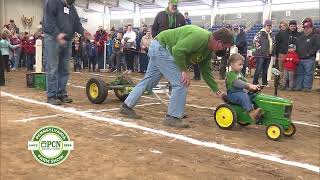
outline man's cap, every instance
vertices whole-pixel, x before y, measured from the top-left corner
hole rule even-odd
[[[305,24],[307,22],[311,22],[312,24],[312,19],[310,18],[305,18],[302,22],[302,24]]]
[[[179,1],[180,0],[169,0],[169,4],[170,3],[174,5],[178,5]]]
[[[307,27],[308,28],[313,27],[313,23],[309,21],[308,21],[303,24],[303,28]]]

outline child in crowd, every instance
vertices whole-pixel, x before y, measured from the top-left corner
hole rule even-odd
[[[76,35],[74,42],[75,47],[74,52],[74,72],[75,72],[79,71],[80,73],[81,67],[81,60],[82,54],[81,50],[82,52],[82,47],[80,43],[81,43],[81,38],[83,37],[77,36]]]
[[[9,61],[10,49],[14,49],[13,50],[21,46],[19,45],[11,45],[8,39],[8,36],[6,32],[5,31],[2,35],[2,40],[0,42],[0,49],[2,56],[3,62],[7,72],[10,72]]]
[[[96,67],[97,50],[96,45],[94,40],[91,40],[87,39],[86,42],[86,47],[87,55],[89,60],[88,67],[89,71],[91,71],[91,67],[92,67],[92,71],[95,71]]]
[[[113,71],[119,73],[121,72],[121,65],[122,43],[121,45],[122,37],[122,33],[118,32],[116,38],[114,38],[113,43],[112,54],[111,58],[111,62],[113,67]]]
[[[227,96],[228,100],[232,103],[241,105],[243,109],[247,111],[252,120],[256,120],[259,115],[261,114],[261,110],[260,108],[254,109],[254,107],[252,103],[252,99],[254,98],[254,94],[248,94],[244,89],[255,91],[260,89],[259,85],[254,85],[250,83],[247,82],[247,81],[242,74],[241,71],[243,67],[244,62],[244,58],[242,55],[238,54],[234,54],[230,56],[228,61],[231,67],[231,71],[227,73],[226,81],[227,91]]]
[[[26,63],[27,71],[33,71],[33,67],[35,59],[35,40],[34,36],[30,35],[28,37],[25,46],[26,44],[25,51],[26,59]]]
[[[113,36],[112,34],[108,34],[107,50],[107,58],[109,66],[110,67],[108,67],[111,72],[115,69],[114,65],[114,61],[113,63],[112,60],[111,55],[112,57],[113,42],[114,38],[113,40]]]
[[[282,90],[288,90],[292,91],[294,86],[294,81],[295,73],[297,66],[299,63],[299,59],[298,55],[296,51],[296,47],[294,44],[290,44],[288,48],[288,52],[286,56],[285,56],[283,60],[284,68],[284,74],[283,85]]]

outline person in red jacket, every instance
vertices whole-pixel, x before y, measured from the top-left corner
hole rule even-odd
[[[33,71],[33,68],[35,56],[35,40],[34,36],[30,35],[27,40],[25,49],[26,59],[26,66],[28,71]]]
[[[97,51],[97,57],[98,69],[103,69],[104,67],[104,51],[105,53],[104,45],[108,40],[108,33],[105,31],[104,31],[102,26],[99,26],[98,30],[94,36],[95,41],[96,39]]]
[[[284,74],[283,85],[282,90],[293,90],[295,73],[297,66],[299,63],[299,57],[296,51],[296,47],[294,44],[290,44],[288,48],[288,52],[284,59],[283,58],[284,70]]]

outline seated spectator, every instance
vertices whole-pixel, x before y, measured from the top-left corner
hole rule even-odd
[[[319,36],[316,35],[314,30],[312,21],[304,21],[303,28],[304,28],[303,35],[300,36],[297,40],[297,52],[300,58],[300,62],[297,68],[296,75],[296,86],[294,90],[299,91],[304,90],[302,91],[310,92],[312,88],[313,84],[313,80],[315,63],[315,59],[317,51],[320,49],[320,41]]]

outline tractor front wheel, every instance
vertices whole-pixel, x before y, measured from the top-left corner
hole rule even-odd
[[[106,83],[101,79],[97,78],[91,78],[87,83],[86,88],[86,92],[87,96],[90,101],[91,102],[95,104],[100,104],[104,102],[108,94],[108,91]]]
[[[289,126],[286,130],[285,129],[283,133],[286,137],[290,137],[294,135],[296,131],[295,125],[292,123],[291,122]]]
[[[236,121],[237,123],[237,118],[236,113],[234,109],[231,105],[227,104],[222,104],[218,106],[215,111],[214,116],[216,124],[222,129],[232,129],[235,125]]]
[[[275,124],[271,124],[273,125],[269,125],[266,130],[266,133],[267,137],[271,139],[272,140],[276,141],[280,139],[282,134],[282,130],[280,126]]]

